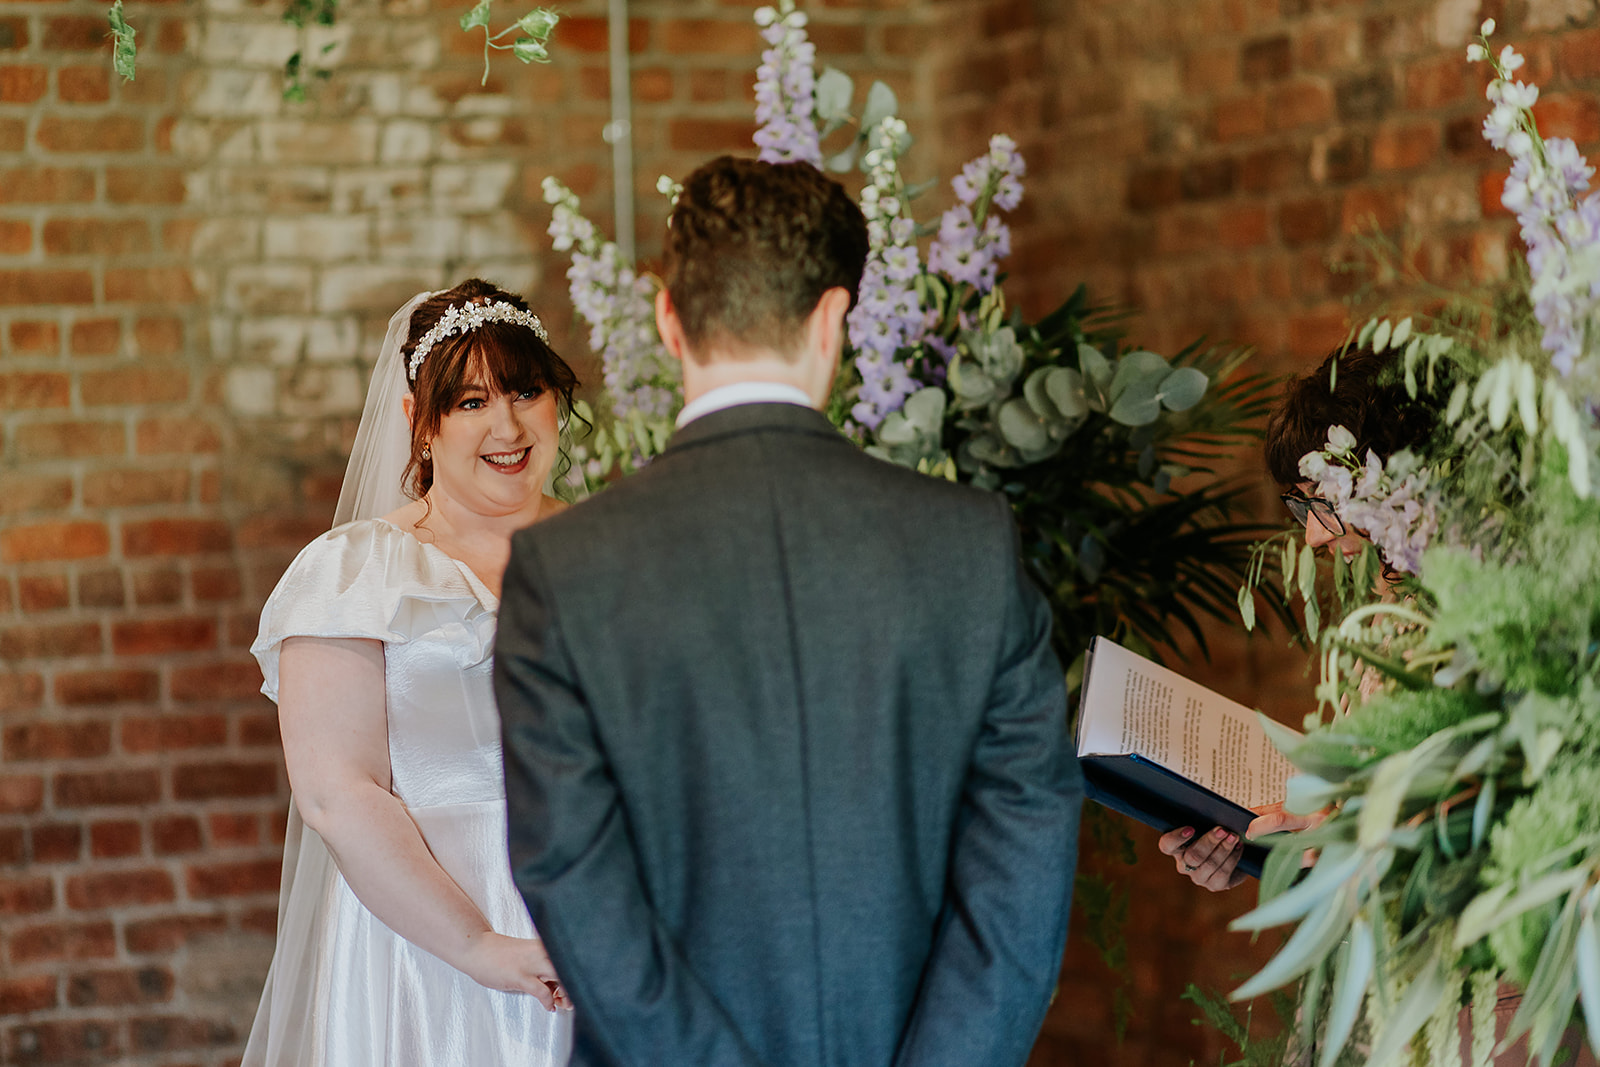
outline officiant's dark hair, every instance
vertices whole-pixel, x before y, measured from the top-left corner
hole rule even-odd
[[[529,327],[515,323],[490,321],[465,332],[443,338],[431,346],[409,387],[414,398],[410,460],[401,480],[412,497],[419,500],[433,485],[432,459],[423,455],[424,446],[439,432],[442,418],[460,402],[471,385],[480,383],[498,393],[555,392],[562,415],[570,415],[578,379],[568,364]],[[449,307],[474,303],[504,302],[524,311],[530,310],[522,297],[475,277],[426,299],[412,311],[407,339],[400,351],[408,366],[418,343],[439,321]],[[571,458],[562,453],[553,472],[558,479],[570,469]]]
[[[1289,381],[1282,401],[1268,421],[1265,436],[1265,456],[1270,474],[1279,482],[1289,486],[1304,480],[1298,469],[1301,456],[1324,447],[1330,427],[1341,424],[1355,436],[1357,456],[1364,457],[1369,449],[1385,460],[1399,451],[1424,445],[1437,429],[1437,407],[1425,394],[1413,399],[1406,388],[1400,349],[1377,353],[1367,346],[1350,345],[1331,352],[1314,371]],[[1433,395],[1449,395],[1450,382],[1436,383]]]
[[[842,286],[856,301],[868,251],[867,227],[861,211],[840,184],[806,162],[773,163],[723,156],[698,168],[686,179],[667,223],[664,270],[667,289],[693,353],[702,353],[708,344],[726,339],[787,354],[795,349],[804,323],[826,290]]]

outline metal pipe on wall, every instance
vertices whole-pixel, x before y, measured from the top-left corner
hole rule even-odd
[[[635,261],[635,214],[631,122],[631,102],[629,32],[627,0],[608,0],[608,24],[610,79],[610,120],[604,132],[605,139],[612,145],[614,193],[614,234],[618,249],[625,261],[631,263]]]

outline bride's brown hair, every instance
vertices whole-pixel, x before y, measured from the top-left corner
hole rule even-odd
[[[438,433],[443,416],[456,406],[472,386],[482,386],[493,393],[556,392],[561,418],[569,418],[578,381],[570,366],[527,326],[505,322],[490,322],[433,343],[409,388],[414,399],[410,459],[401,481],[412,498],[421,499],[433,484],[433,460],[422,453],[428,441]],[[472,303],[504,302],[524,311],[529,310],[523,298],[476,277],[426,299],[413,310],[401,356],[407,367],[419,341],[431,330],[450,307]],[[561,453],[554,474],[558,479],[570,469],[571,458]]]

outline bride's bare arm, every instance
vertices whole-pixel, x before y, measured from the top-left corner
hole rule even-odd
[[[565,1007],[564,995],[553,990],[556,974],[541,941],[496,935],[477,906],[438,864],[403,805],[390,791],[383,644],[377,640],[294,637],[283,642],[280,661],[279,717],[291,786],[302,818],[326,843],[347,883],[365,906],[396,933],[491,988],[530,993],[548,1008]]]

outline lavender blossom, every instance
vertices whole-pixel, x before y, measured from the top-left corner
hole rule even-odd
[[[1407,450],[1395,454],[1385,463],[1370,449],[1361,463],[1353,453],[1354,437],[1343,426],[1333,426],[1323,450],[1307,453],[1299,462],[1300,474],[1313,484],[1315,494],[1332,505],[1336,514],[1348,527],[1358,530],[1372,541],[1387,564],[1400,572],[1420,573],[1421,557],[1438,528],[1437,510],[1426,497],[1430,475]]]
[[[1538,87],[1507,80],[1525,61],[1508,45],[1496,57],[1486,45],[1493,22],[1486,22],[1482,42],[1469,48],[1469,58],[1491,60],[1497,75],[1485,92],[1494,106],[1484,123],[1483,137],[1510,157],[1513,164],[1502,195],[1502,203],[1516,215],[1527,252],[1535,317],[1543,328],[1542,342],[1559,374],[1570,375],[1596,330],[1600,301],[1600,203],[1594,194],[1582,199],[1595,172],[1569,139],[1541,140],[1530,110],[1538,98]]]
[[[995,287],[999,260],[1010,253],[1010,229],[997,217],[988,213],[991,206],[1009,212],[1020,204],[1025,164],[1012,139],[1002,134],[991,139],[988,153],[969,162],[951,183],[959,201],[942,216],[939,231],[929,250],[929,269],[971,286],[981,295]]]
[[[905,191],[897,160],[909,140],[904,121],[890,115],[869,133],[868,150],[863,158],[868,170],[868,183],[861,196],[861,206],[868,223],[869,253],[860,288],[860,298],[847,319],[851,345],[855,350],[855,366],[862,379],[860,398],[851,413],[855,422],[875,430],[889,414],[899,410],[920,384],[912,376],[908,362],[897,357],[902,350],[913,347],[921,340],[928,320],[913,284],[922,271],[913,222],[905,213]]]
[[[815,117],[815,47],[805,35],[806,14],[795,10],[793,0],[782,0],[780,8],[762,7],[754,14],[762,36],[770,47],[763,51],[755,88],[757,129],[753,140],[760,150],[759,160],[770,162],[804,161],[821,168],[822,159]]]
[[[572,262],[567,274],[571,299],[576,310],[589,326],[589,346],[602,357],[604,380],[615,416],[620,420],[636,410],[646,417],[667,417],[681,404],[677,363],[667,354],[654,325],[653,285],[623,260],[614,242],[603,241],[594,225],[579,213],[579,199],[555,178],[544,179],[544,199],[554,207],[549,232],[558,251],[570,251]]]

